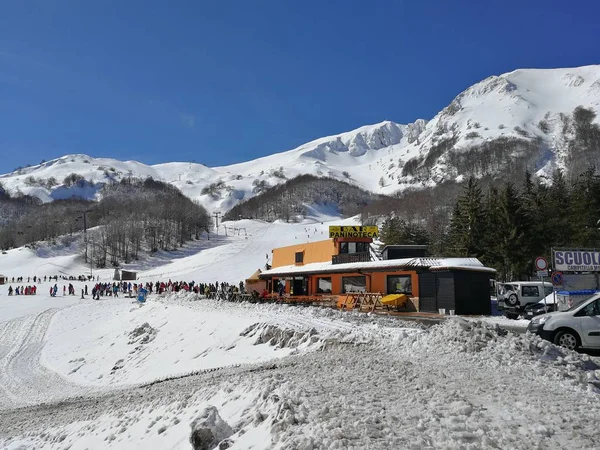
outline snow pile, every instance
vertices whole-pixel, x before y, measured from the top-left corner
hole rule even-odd
[[[275,305],[250,305],[188,300],[190,296],[171,296],[152,307],[137,310],[159,312],[169,300],[167,311],[188,305],[187,317],[196,317],[196,310],[215,319],[214,310],[231,319],[255,315],[253,308],[264,307],[261,321],[251,323],[236,332],[247,337],[251,346],[272,348],[297,338],[299,343],[317,334],[330,337],[316,351],[295,353],[279,359],[236,366],[165,380],[94,398],[65,402],[56,407],[24,409],[17,415],[0,412],[1,444],[12,450],[20,447],[76,450],[88,448],[190,448],[191,430],[202,430],[194,436],[212,434],[210,445],[233,449],[324,449],[455,448],[476,449],[509,448],[594,448],[600,445],[596,429],[599,395],[584,378],[598,380],[598,366],[587,356],[564,351],[531,336],[518,336],[487,324],[453,319],[431,328],[403,328],[396,319],[333,311]],[[122,325],[126,335],[145,322],[159,331],[150,346],[169,335],[173,345],[178,339],[143,318],[136,326]],[[139,336],[148,335],[149,326],[141,326]]]
[[[130,340],[129,340],[128,344],[138,344],[140,345],[147,344],[155,339],[158,330],[152,327],[146,322],[145,323],[137,327],[129,333]]]
[[[581,354],[558,347],[534,335],[508,332],[497,325],[490,325],[482,321],[468,321],[461,318],[452,318],[439,325],[433,326],[430,332],[409,336],[404,342],[414,354],[420,356],[432,354],[436,357],[445,357],[454,358],[458,355],[470,361],[475,365],[483,365],[504,370],[516,367],[533,380],[542,378],[546,381],[550,378],[562,383],[596,390],[596,385],[600,384],[600,366],[585,354]]]
[[[228,438],[234,433],[231,428],[220,416],[216,407],[211,406],[204,409],[198,417],[191,424],[192,431],[190,436],[190,440],[193,450],[211,450],[218,446],[219,450],[229,448],[232,442]],[[165,427],[161,427],[158,432],[164,431]]]
[[[190,302],[189,298],[198,298],[193,294],[172,294],[158,299],[151,297],[143,307],[132,305],[130,300],[119,298],[81,304],[62,310],[55,318],[47,334],[48,342],[42,353],[43,363],[74,382],[107,387],[128,384],[147,383],[204,371],[284,357],[294,352],[312,351],[321,347],[320,338],[312,327],[294,327],[288,319],[271,316],[268,321],[260,309],[207,300]],[[183,304],[194,305],[191,309]]]
[[[268,344],[280,348],[291,348],[306,347],[306,345],[318,343],[320,339],[317,335],[317,332],[314,328],[307,332],[302,332],[289,329],[283,329],[277,326],[261,323],[263,324],[255,324],[243,331],[240,336],[255,337],[254,345]]]

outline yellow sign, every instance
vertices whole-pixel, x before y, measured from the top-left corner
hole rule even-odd
[[[379,235],[377,226],[329,226],[329,238],[378,238]]]

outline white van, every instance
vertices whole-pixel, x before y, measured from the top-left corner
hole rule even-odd
[[[600,349],[600,293],[585,301],[578,304],[566,311],[554,312],[539,316],[533,318],[528,327],[529,332],[534,333],[555,344],[573,350],[580,348],[596,349]]]
[[[515,319],[524,312],[526,305],[538,303],[553,292],[553,288],[551,282],[531,281],[513,281],[515,282],[499,283],[497,286],[498,309],[505,312],[506,317]]]

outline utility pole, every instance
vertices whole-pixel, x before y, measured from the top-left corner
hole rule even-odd
[[[213,215],[215,218],[215,226],[216,224],[217,236],[218,234],[219,218],[221,215],[221,213],[219,212],[214,212]]]
[[[87,228],[87,219],[86,215],[87,213],[92,211],[91,209],[87,209],[89,210],[78,211],[83,214],[84,237],[85,249],[85,257],[87,263],[88,253],[88,249]]]

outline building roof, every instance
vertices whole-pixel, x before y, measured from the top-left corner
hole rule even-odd
[[[244,281],[248,282],[251,282],[260,281],[260,278],[261,270],[259,269],[256,271],[249,277]]]
[[[314,263],[299,265],[293,265],[283,266],[264,271],[260,276],[262,278],[269,278],[275,276],[280,276],[300,274],[338,273],[364,271],[378,271],[388,269],[399,269],[410,270],[418,268],[427,268],[433,271],[450,270],[460,270],[486,272],[495,273],[496,269],[485,267],[477,258],[408,258],[404,259],[385,260],[338,264],[333,265],[331,261]]]
[[[392,244],[388,245],[385,245],[381,251],[383,252],[387,249],[427,249],[428,247],[427,245],[413,244],[405,244],[407,245],[401,244]]]

